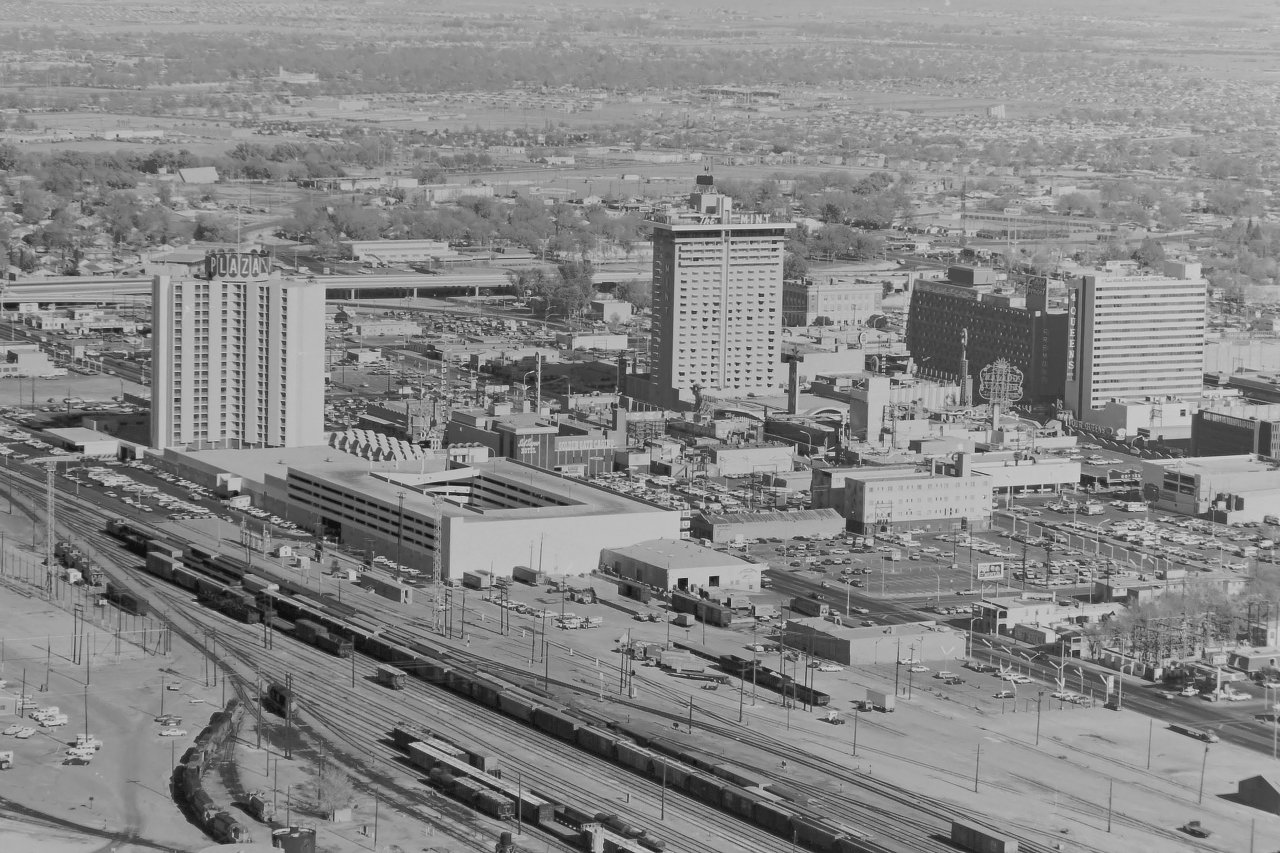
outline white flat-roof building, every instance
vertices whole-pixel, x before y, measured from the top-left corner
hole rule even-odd
[[[607,548],[600,551],[600,563],[602,568],[624,579],[637,581],[648,586],[669,590],[692,591],[703,589],[760,590],[762,566],[692,542],[675,539],[654,539],[619,548]]]
[[[864,468],[845,470],[832,477],[833,487],[837,478],[843,485],[837,488],[843,514],[848,521],[848,529],[858,533],[875,533],[922,527],[926,529],[950,530],[965,527],[980,530],[990,527],[992,508],[992,479],[987,475],[971,472],[967,458],[972,454],[959,454],[961,463],[948,473],[936,473],[909,468]]]
[[[1147,460],[1141,462],[1143,495],[1155,508],[1193,516],[1209,516],[1220,522],[1262,522],[1267,515],[1280,515],[1280,465],[1251,454],[1243,455]]]
[[[1203,385],[1207,292],[1207,282],[1201,275],[1199,263],[1166,262],[1164,276],[1096,274],[1074,279],[1068,286],[1068,321],[1066,407],[1085,421],[1088,413],[1112,400],[1164,400],[1172,398],[1198,399]]]
[[[290,447],[323,443],[323,392],[325,380],[325,286],[300,280],[283,280],[269,274],[269,258],[252,253],[220,253],[209,256],[205,278],[155,277],[153,285],[152,447]]]
[[[118,457],[121,443],[120,439],[93,429],[76,427],[70,428],[44,430],[42,434],[47,436],[58,446],[70,451],[79,453],[86,457],[97,458],[113,458]]]

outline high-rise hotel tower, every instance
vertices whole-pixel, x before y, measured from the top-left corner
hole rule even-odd
[[[204,278],[155,277],[153,284],[153,370],[151,444],[156,448],[177,447],[189,449],[287,447],[323,444],[323,402],[325,366],[325,291],[321,284],[281,279],[271,273],[268,257],[254,253],[225,252],[208,255]]]

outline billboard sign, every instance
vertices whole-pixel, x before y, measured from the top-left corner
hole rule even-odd
[[[216,251],[207,253],[205,260],[205,273],[208,280],[221,280],[244,281],[268,278],[271,271],[271,259],[269,255],[252,252]]]
[[[999,580],[1004,578],[1005,567],[1003,562],[997,561],[992,562],[980,562],[976,563],[976,580],[979,582]]]

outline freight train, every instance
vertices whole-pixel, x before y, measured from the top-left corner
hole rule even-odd
[[[208,725],[197,737],[193,746],[184,753],[182,760],[174,769],[172,777],[172,790],[175,800],[205,832],[220,843],[245,843],[250,841],[249,831],[230,813],[219,809],[203,787],[202,776],[217,757],[229,738],[233,736],[234,722],[240,701],[233,698],[227,704],[226,708],[213,714]]]
[[[626,724],[588,718],[557,705],[550,695],[532,685],[518,686],[493,678],[465,657],[362,622],[351,607],[340,607],[336,601],[320,600],[300,586],[284,580],[274,584],[252,574],[244,563],[224,557],[218,561],[218,582],[231,589],[222,578],[226,570],[237,572],[240,591],[252,596],[259,618],[302,641],[319,646],[318,637],[327,637],[325,650],[336,655],[358,653],[513,718],[554,737],[723,810],[787,840],[794,840],[819,853],[877,853],[884,850],[867,832],[820,817],[803,796],[748,778],[728,765]],[[786,695],[819,706],[830,701],[820,690],[802,696],[802,686],[774,672],[776,682],[763,677]],[[264,703],[283,714],[290,713],[296,700],[284,687],[271,685]],[[112,534],[127,544],[148,535],[118,521]],[[637,842],[626,842],[633,846],[605,849],[635,850]],[[147,549],[159,538],[150,534]],[[176,569],[170,580],[181,583]],[[309,623],[300,633],[299,622]],[[240,598],[247,609],[248,598]]]
[[[427,772],[429,783],[478,811],[501,820],[513,819],[518,814],[523,823],[534,825],[568,845],[588,850],[602,849],[619,853],[637,853],[665,850],[665,842],[649,837],[646,830],[633,828],[614,814],[585,812],[521,784],[484,770],[469,752],[439,738],[427,736],[427,740],[412,740],[422,732],[402,725],[393,731],[392,740],[407,756],[412,765]]]

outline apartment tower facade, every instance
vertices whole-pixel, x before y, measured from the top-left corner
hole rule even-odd
[[[225,252],[209,254],[203,278],[154,277],[153,286],[153,370],[151,444],[156,449],[171,447],[191,449],[287,447],[323,444],[323,405],[325,366],[324,287],[303,281],[282,280],[270,273],[269,259],[255,253]]]
[[[1092,409],[1100,409],[1112,400],[1134,401],[1200,398],[1203,387],[1207,286],[1197,262],[1165,262],[1163,275],[1084,275],[1069,282],[1065,406],[1079,418]]]
[[[668,407],[686,407],[702,395],[729,397],[776,393],[780,379],[779,344],[782,322],[783,264],[787,234],[794,224],[774,222],[760,214],[734,214],[732,199],[714,191],[709,175],[702,175],[690,201],[691,212],[657,217],[653,222],[653,318],[650,347],[652,400]]]

